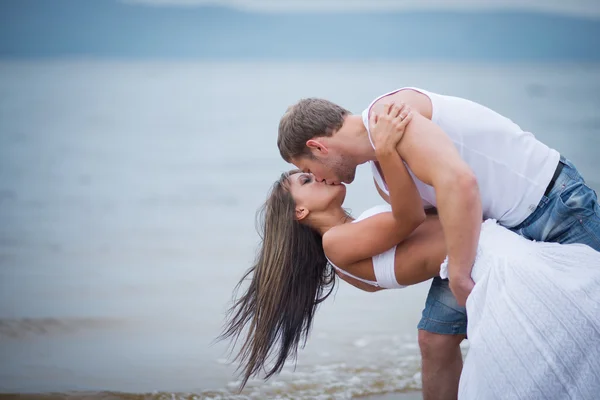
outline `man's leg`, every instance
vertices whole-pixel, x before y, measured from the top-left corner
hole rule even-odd
[[[419,332],[419,342],[422,358],[422,373],[423,395],[425,400],[444,400],[457,398],[459,380],[462,369],[462,357],[460,347],[461,342],[466,336],[467,321],[465,308],[458,305],[448,285],[448,281],[437,277],[433,279],[421,320],[418,326]]]
[[[419,346],[421,350],[422,362],[422,375],[423,397],[426,400],[457,399],[458,386],[462,369],[463,362],[460,344],[466,335],[444,335],[428,332],[423,330],[419,330]]]

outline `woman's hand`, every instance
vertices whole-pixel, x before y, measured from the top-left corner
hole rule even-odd
[[[371,136],[377,153],[382,154],[395,152],[398,144],[402,137],[408,124],[412,118],[412,110],[408,105],[401,103],[400,105],[392,104],[385,104],[383,112],[379,114],[373,113],[370,118]]]

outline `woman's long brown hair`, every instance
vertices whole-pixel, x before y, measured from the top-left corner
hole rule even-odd
[[[330,295],[335,285],[335,274],[324,254],[321,235],[295,219],[295,203],[289,191],[289,176],[300,171],[293,171],[283,174],[273,186],[266,202],[259,212],[257,220],[261,243],[255,263],[244,275],[235,288],[233,306],[229,309],[227,323],[219,339],[234,339],[234,345],[247,327],[243,343],[235,359],[243,370],[243,377],[240,389],[244,387],[250,377],[257,375],[261,369],[265,369],[266,379],[281,371],[286,360],[291,357],[295,359],[300,340],[306,342],[317,306]],[[251,276],[248,288],[239,298],[237,294],[241,285]]]

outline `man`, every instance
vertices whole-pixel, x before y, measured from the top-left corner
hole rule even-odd
[[[531,240],[587,244],[600,252],[600,209],[595,192],[587,186],[573,164],[507,118],[481,105],[462,98],[441,95],[415,88],[403,88],[379,97],[360,115],[353,115],[342,107],[322,99],[305,99],[290,107],[280,120],[278,145],[282,158],[329,184],[352,183],[357,165],[370,161],[378,192],[385,198],[386,185],[377,163],[370,135],[373,115],[380,113],[385,104],[408,104],[414,115],[396,149],[409,168],[425,206],[437,208],[447,242],[449,262],[449,280],[433,279],[419,326],[419,341],[422,357],[423,390],[425,399],[455,399],[463,361],[459,345],[466,335],[466,314],[464,303],[474,284],[470,275],[475,256],[482,218],[496,219],[499,223]]]

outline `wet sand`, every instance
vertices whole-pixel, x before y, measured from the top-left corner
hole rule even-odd
[[[377,395],[365,397],[361,397],[360,399],[369,400],[396,400],[394,399],[403,400],[418,400],[422,399],[422,392],[397,392],[395,393],[390,393],[382,395]]]
[[[148,397],[138,394],[121,394],[117,396],[108,394],[83,393],[70,395],[62,394],[4,394],[0,393],[0,400],[50,400],[81,399],[95,399],[110,400],[131,399],[140,400]],[[423,398],[421,392],[396,392],[380,395],[376,395],[356,398],[362,400],[419,400]]]

